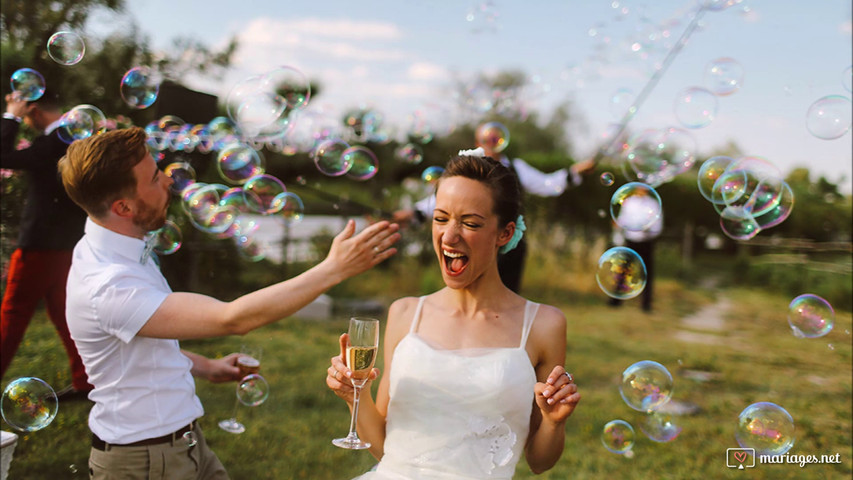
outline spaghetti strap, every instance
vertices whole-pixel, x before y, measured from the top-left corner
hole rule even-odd
[[[410,329],[410,333],[415,333],[420,320],[421,313],[423,304],[426,296],[420,296],[418,302],[418,304],[415,311]]]
[[[525,307],[525,312],[523,324],[523,331],[519,348],[525,348],[528,337],[540,305],[540,304],[532,302],[528,300]]]

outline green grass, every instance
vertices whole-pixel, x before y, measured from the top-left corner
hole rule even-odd
[[[799,479],[850,478],[853,468],[853,395],[851,391],[851,312],[838,310],[834,331],[820,339],[799,339],[792,336],[785,317],[790,296],[727,283],[726,266],[717,265],[723,285],[715,289],[701,287],[698,281],[684,281],[684,271],[658,281],[654,313],[642,313],[637,298],[617,308],[609,308],[589,269],[596,252],[568,261],[556,257],[553,249],[541,248],[532,256],[525,275],[524,292],[530,299],[557,304],[569,319],[567,367],[574,375],[584,398],[567,424],[566,448],[560,462],[550,471],[537,477],[521,461],[516,478],[577,479],[646,478],[678,479],[735,478]],[[346,314],[322,322],[290,318],[244,336],[181,343],[183,347],[213,357],[237,351],[244,342],[264,346],[262,372],[272,387],[269,399],[257,408],[240,407],[238,417],[247,427],[247,432],[238,436],[219,431],[215,422],[230,415],[234,402],[234,385],[198,382],[198,394],[207,411],[202,423],[207,439],[234,479],[350,479],[376,463],[368,453],[345,451],[332,446],[329,440],[346,433],[350,417],[345,404],[325,387],[324,377],[329,358],[337,352],[337,336],[346,329]],[[841,454],[841,465],[758,465],[746,473],[725,467],[726,449],[738,447],[734,438],[737,416],[746,406],[757,401],[775,402],[788,410],[796,421],[796,443],[789,453],[801,455]],[[88,451],[87,402],[63,403],[54,422],[45,429],[20,436],[9,478],[86,478]],[[674,399],[700,406],[699,414],[675,418],[684,431],[670,443],[653,443],[638,429],[643,415],[630,409],[621,399],[618,388],[621,372],[634,362],[649,359],[665,365],[675,377]],[[69,382],[66,358],[51,325],[41,311],[32,323],[2,386],[21,375],[38,376],[58,389]],[[378,299],[387,305],[395,296],[417,294],[438,279],[431,263],[422,267],[413,261],[400,260],[338,286],[335,295]],[[718,345],[685,342],[676,338],[683,317],[726,296],[731,302],[723,330],[706,334],[720,340]],[[637,432],[633,458],[611,454],[601,446],[600,433],[605,423],[618,417],[631,423]],[[702,382],[683,376],[688,369],[716,373],[715,378]],[[708,264],[695,267],[707,275]]]

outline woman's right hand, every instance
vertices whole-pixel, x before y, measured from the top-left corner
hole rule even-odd
[[[348,334],[346,332],[340,336],[340,354],[331,358],[331,364],[327,371],[326,384],[335,394],[344,399],[347,403],[351,405],[353,401],[353,392],[354,388],[350,379],[352,375],[352,371],[346,366],[345,357],[346,348],[348,343]],[[373,368],[368,377],[365,387],[369,386],[371,382],[379,377],[379,369]]]

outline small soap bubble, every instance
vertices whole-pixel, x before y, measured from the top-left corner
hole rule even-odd
[[[423,160],[423,152],[420,146],[413,143],[408,143],[398,147],[395,151],[394,155],[397,160],[409,164],[415,165],[421,163]]]
[[[656,410],[669,401],[672,395],[673,379],[669,371],[660,363],[648,360],[644,360],[636,363],[627,368],[622,374],[622,378],[619,390],[623,399],[628,406],[639,411],[649,413]]]
[[[509,144],[510,138],[510,134],[507,128],[501,122],[488,122],[478,126],[475,132],[475,137],[477,145],[482,147],[488,151],[498,153],[502,152]]]
[[[261,153],[245,143],[233,143],[226,146],[220,150],[217,156],[217,168],[222,178],[228,182],[234,184],[243,184],[250,178],[259,174],[263,174],[265,170],[264,159]]]
[[[638,182],[629,182],[617,189],[612,196],[610,202],[610,209],[611,217],[618,226],[629,231],[643,231],[653,226],[660,218],[662,214],[661,200],[655,189],[648,185]]]
[[[851,115],[853,115],[851,108],[851,102],[850,98],[839,95],[830,95],[821,98],[814,102],[809,108],[806,114],[806,125],[809,132],[815,137],[826,140],[830,140],[839,138],[848,132],[851,126]]]
[[[265,402],[269,395],[270,388],[268,383],[263,376],[256,374],[251,374],[243,378],[240,382],[237,388],[237,397],[241,403],[247,406],[258,406]]]
[[[600,175],[600,181],[603,186],[607,186],[608,187],[613,185],[615,180],[614,175],[610,172],[605,172]]]
[[[378,161],[376,155],[368,148],[361,146],[351,146],[342,152],[342,162],[352,164],[348,172],[347,176],[363,181],[374,177],[378,171]]]
[[[802,294],[793,299],[789,305],[788,310],[788,322],[797,337],[815,338],[827,335],[832,329],[834,325],[835,313],[829,302],[819,296],[812,294]]]
[[[735,93],[742,86],[744,74],[743,66],[737,61],[731,58],[724,57],[715,59],[706,66],[705,75],[705,83],[710,91],[719,96],[726,96]]]
[[[0,404],[0,412],[4,421],[13,428],[23,432],[32,432],[40,430],[48,426],[54,419],[58,410],[58,398],[53,388],[47,382],[35,377],[21,377],[10,382],[4,390]]]
[[[46,89],[44,77],[37,71],[29,68],[22,68],[15,71],[11,76],[11,88],[14,95],[22,100],[30,101],[34,101],[42,97]]]
[[[288,224],[294,224],[300,222],[304,216],[304,206],[303,202],[299,196],[291,192],[284,192],[276,201],[276,203],[280,204],[281,208],[278,213]]]
[[[444,168],[437,166],[430,166],[423,170],[421,175],[421,179],[425,182],[429,184],[435,184],[444,172]]]
[[[603,253],[598,262],[598,268],[596,272],[596,280],[602,291],[610,297],[624,300],[636,297],[642,292],[645,287],[647,279],[646,268],[642,258],[632,249],[625,247],[614,247]]]
[[[677,94],[674,104],[674,110],[676,117],[682,125],[688,128],[696,129],[704,127],[710,124],[716,117],[718,106],[718,101],[716,96],[710,91],[704,88],[698,87],[690,87]]]
[[[313,158],[315,165],[320,172],[328,176],[341,176],[347,174],[353,166],[353,156],[345,156],[344,154],[351,146],[342,140],[335,138],[330,138],[320,143],[313,152]]]
[[[648,414],[640,425],[641,431],[651,440],[660,443],[665,443],[673,440],[681,433],[682,428],[676,424],[671,414],[663,413],[655,411]]]
[[[174,162],[168,165],[163,169],[164,173],[173,180],[173,182],[170,189],[173,194],[180,195],[184,189],[196,181],[196,173],[192,166],[187,162]]]
[[[174,253],[179,250],[182,244],[182,233],[179,227],[172,221],[167,219],[163,226],[163,227],[151,233],[155,236],[154,252],[164,255],[169,255]]]
[[[132,108],[143,109],[150,107],[158,97],[160,85],[162,79],[161,75],[149,67],[141,66],[132,68],[127,71],[121,80],[120,89],[121,98]]]
[[[631,450],[634,444],[634,439],[635,435],[633,427],[627,422],[622,420],[617,419],[609,422],[604,426],[601,437],[602,443],[608,451],[618,454],[625,454]]]
[[[244,200],[250,211],[266,215],[278,212],[283,206],[281,202],[283,199],[280,195],[286,192],[285,185],[277,177],[267,174],[260,174],[252,177],[246,181],[243,187]]]
[[[747,407],[739,414],[736,432],[736,439],[739,445],[744,448],[754,448],[756,455],[783,455],[795,444],[795,427],[793,417],[782,407],[770,402],[758,402]]]
[[[78,469],[76,465],[75,464],[71,464],[70,466],[69,464],[69,472],[72,474],[76,474],[78,471]]]
[[[189,448],[193,447],[197,445],[198,441],[197,437],[193,431],[188,431],[183,434],[183,438],[186,442]]]
[[[47,43],[47,51],[49,56],[56,62],[62,65],[74,65],[81,61],[85,53],[85,44],[83,40],[77,33],[70,31],[62,31],[52,34]]]

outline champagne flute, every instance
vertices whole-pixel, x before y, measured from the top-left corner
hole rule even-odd
[[[242,345],[240,355],[237,360],[237,365],[240,370],[241,379],[245,378],[246,376],[259,373],[260,367],[260,362],[262,351],[261,347]],[[230,433],[237,434],[242,434],[245,430],[245,426],[237,420],[237,412],[240,402],[239,396],[241,381],[236,388],[238,390],[232,415],[230,418],[222,420],[217,424],[220,428]]]
[[[370,447],[370,443],[364,442],[358,438],[356,431],[360,392],[365,384],[372,369],[378,352],[379,336],[379,321],[375,319],[358,317],[350,318],[348,333],[349,338],[345,353],[345,361],[347,366],[352,372],[351,382],[354,388],[352,415],[349,432],[346,437],[334,439],[332,443],[336,446],[348,449],[365,449]]]

